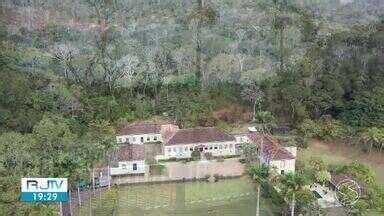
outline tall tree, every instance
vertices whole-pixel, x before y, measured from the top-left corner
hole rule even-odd
[[[258,184],[257,189],[257,199],[256,212],[256,216],[259,216],[260,212],[260,193],[261,185],[265,182],[268,177],[269,173],[269,170],[267,166],[263,164],[261,165],[256,165],[251,167],[249,171],[253,178],[257,183]]]
[[[306,183],[306,181],[304,177],[297,173],[288,173],[282,177],[280,181],[281,189],[282,193],[286,199],[290,201],[291,216],[294,216],[295,210],[295,199],[296,193],[297,193],[301,190],[302,190]]]
[[[216,21],[217,13],[215,9],[209,4],[206,3],[205,0],[196,0],[197,6],[194,7],[190,13],[188,17],[188,23],[193,25],[195,30],[194,32],[195,34],[194,40],[195,44],[195,64],[196,68],[195,75],[199,82],[201,82],[202,74],[201,64],[202,54],[202,46],[201,48],[202,40],[202,29],[204,25],[213,23]]]

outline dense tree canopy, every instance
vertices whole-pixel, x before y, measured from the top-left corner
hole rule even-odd
[[[111,1],[103,0],[72,1],[66,0],[4,0],[0,5],[0,170],[0,208],[8,213],[18,209],[23,212],[23,207],[13,206],[2,209],[2,204],[17,201],[13,192],[19,188],[7,188],[2,185],[19,181],[20,176],[48,174],[56,176],[60,173],[72,179],[85,175],[95,161],[102,160],[106,152],[113,149],[113,130],[119,123],[147,119],[159,114],[173,119],[181,126],[224,126],[252,121],[265,125],[286,124],[308,137],[333,139],[365,134],[363,143],[382,150],[383,142],[376,139],[384,128],[384,31],[383,4],[375,0],[349,2],[330,0],[318,1],[222,0],[164,0],[160,1],[144,0]]]

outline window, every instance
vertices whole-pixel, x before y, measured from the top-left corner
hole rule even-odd
[[[203,148],[206,150],[208,150],[208,147]]]
[[[193,148],[191,146],[190,151],[193,151]]]
[[[127,169],[126,164],[122,164],[122,169]]]
[[[144,137],[141,137],[141,141],[143,144],[144,140]]]
[[[284,170],[281,170],[281,174],[284,175]]]
[[[147,139],[147,141],[150,141],[150,136],[148,136]]]
[[[226,143],[224,147],[226,150],[228,147],[228,145]]]
[[[133,163],[133,170],[136,171],[137,169],[137,164],[135,163]]]
[[[157,141],[157,136],[154,136],[154,141]]]
[[[217,147],[216,145],[214,148],[215,150],[219,148]]]
[[[211,146],[208,148],[211,150],[214,148]]]

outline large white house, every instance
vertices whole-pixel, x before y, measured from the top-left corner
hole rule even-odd
[[[223,156],[234,155],[236,154],[235,147],[236,142],[235,137],[231,135],[212,127],[200,127],[198,128],[191,128],[183,129],[173,128],[169,130],[162,131],[164,143],[164,147],[163,158],[190,158],[193,151],[198,151],[202,153],[210,153],[214,156]]]
[[[128,125],[121,129],[116,137],[117,144],[118,143],[140,144],[142,144],[150,142],[162,142],[162,138],[160,133],[161,127],[161,125],[149,123],[140,123],[136,124]]]
[[[155,143],[162,146],[162,154],[155,156],[157,160],[163,159],[164,160],[174,158],[190,158],[193,151],[197,151],[201,153],[210,153],[214,156],[229,156],[239,154],[242,144],[247,143],[253,143],[258,146],[258,153],[260,161],[282,174],[295,171],[296,147],[281,147],[278,142],[270,136],[251,131],[247,133],[231,135],[213,127],[204,127],[180,129],[177,125],[171,124],[162,124],[142,123],[140,124],[131,124],[121,129],[116,137],[117,142],[121,145],[118,154],[118,167],[111,168],[111,175],[120,175],[145,173],[146,169],[144,158],[145,154],[144,143]]]

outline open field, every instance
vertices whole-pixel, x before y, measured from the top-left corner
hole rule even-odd
[[[311,140],[308,149],[303,150],[299,151],[298,156],[299,160],[307,161],[313,156],[322,158],[325,162],[329,164],[336,163],[348,163],[356,160],[369,166],[375,171],[377,179],[378,184],[384,187],[384,153],[373,152],[369,154],[361,151],[358,147],[352,146],[348,146],[343,144],[337,143],[326,143],[321,141],[315,140]]]
[[[256,184],[246,177],[241,178],[221,180],[215,183],[201,182],[168,183],[125,186],[119,186],[117,194],[117,203],[114,212],[118,215],[197,215],[255,215],[256,191]],[[101,208],[101,206],[110,206],[110,199],[106,199],[102,197],[97,197],[92,199],[91,206],[88,200],[79,211],[76,211],[77,215],[89,215],[90,208],[92,211],[92,215],[104,215],[111,214],[111,208],[108,209],[109,212],[105,212],[106,208]],[[261,210],[260,215],[275,215],[280,211],[279,208],[273,205],[270,200],[262,199],[260,204]]]

